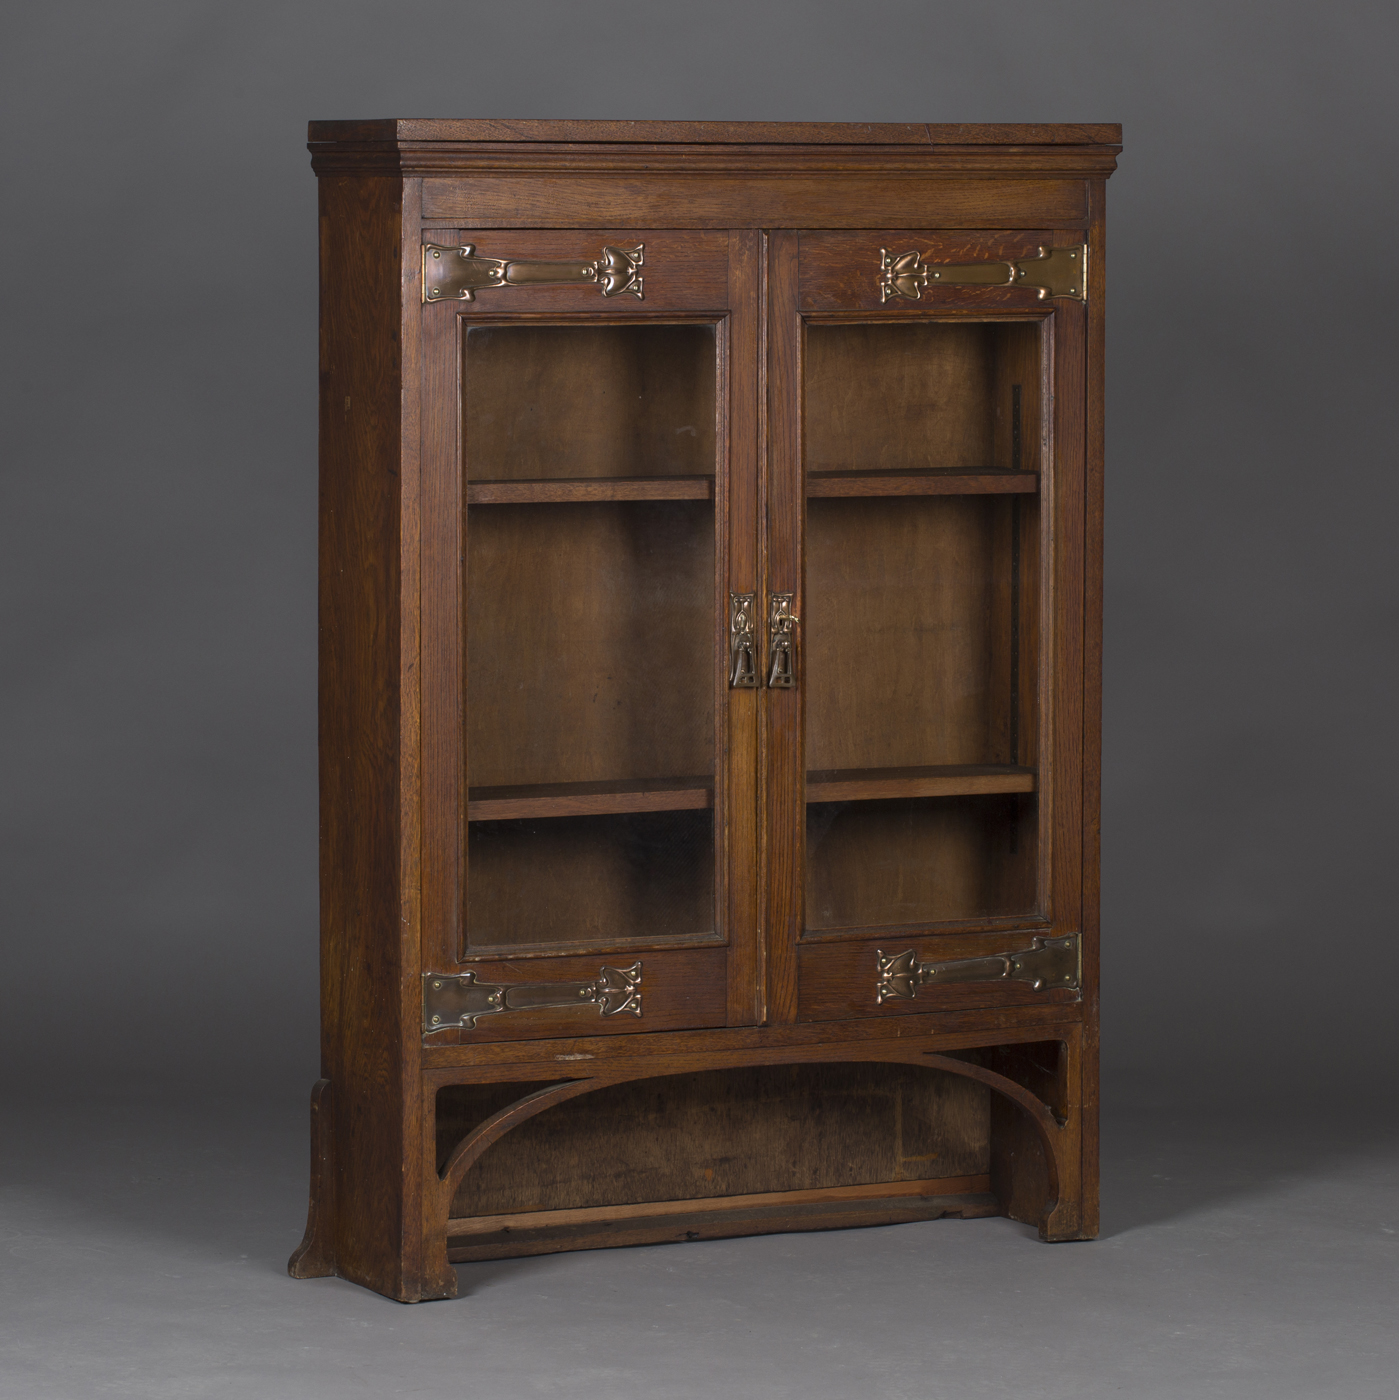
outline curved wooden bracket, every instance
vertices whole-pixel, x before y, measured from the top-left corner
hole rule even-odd
[[[919,1062],[972,1079],[983,1084],[1018,1106],[1028,1115],[1036,1131],[1044,1155],[1049,1191],[1041,1213],[1041,1231],[1056,1207],[1060,1196],[1060,1176],[1058,1154],[1064,1129],[1045,1104],[1029,1090],[1004,1075],[967,1062],[928,1052]]]
[[[547,1086],[522,1097],[487,1118],[474,1129],[453,1149],[440,1173],[440,1193],[448,1209],[464,1175],[493,1143],[517,1126],[547,1109],[574,1097],[609,1084],[623,1082],[632,1076],[585,1078]]]

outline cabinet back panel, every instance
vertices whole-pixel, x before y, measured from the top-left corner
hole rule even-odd
[[[808,804],[806,927],[813,930],[916,924],[1032,913],[1036,904],[1037,796],[1026,794]]]
[[[465,462],[468,481],[715,474],[716,417],[716,341],[711,325],[474,326],[467,331],[463,381]]]
[[[602,948],[627,940],[691,939],[714,930],[714,846],[711,810],[474,822],[468,825],[467,944],[470,950],[529,945],[577,945]]]
[[[1012,632],[1007,561],[1013,524],[1023,538],[1034,528],[1035,507],[997,496],[815,498],[808,502],[805,674],[808,768],[819,770],[1025,761],[1012,755]],[[1023,660],[1014,677],[1016,689],[1034,695],[1034,674],[1024,665],[1037,618],[1032,575],[1022,548],[1022,601],[1015,624]]]
[[[713,774],[714,532],[712,503],[695,501],[485,505],[467,511],[467,780],[474,787],[679,778]]]
[[[829,1064],[709,1072],[633,1082],[582,1095],[528,1121],[502,1138],[465,1177],[450,1210],[452,1217],[689,1199],[981,1174],[989,1171],[989,1101],[984,1085],[939,1071],[887,1065]],[[438,1160],[485,1115],[533,1087],[488,1085],[445,1088],[438,1093]]]
[[[921,321],[900,323],[812,324],[806,329],[805,391],[806,469],[811,472],[886,471],[986,467],[1038,469],[1036,413],[1040,379],[1038,323],[1006,323]],[[1010,426],[1013,384],[1021,385],[1022,421],[1020,461],[1013,462]]]

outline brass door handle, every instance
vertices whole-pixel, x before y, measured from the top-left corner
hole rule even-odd
[[[767,683],[770,688],[792,688],[795,683],[794,637],[793,628],[801,620],[790,611],[795,594],[790,593],[774,593],[771,597],[769,617],[769,650],[770,656]]]
[[[754,633],[754,606],[756,594],[751,593],[730,593],[730,662],[729,681],[731,688],[758,688],[758,682]]]
[[[428,244],[423,248],[423,303],[454,299],[473,301],[477,290],[513,286],[599,283],[605,298],[626,294],[644,300],[641,270],[644,262],[644,243],[628,249],[605,245],[600,256],[594,259],[544,260],[486,258],[475,256],[475,245],[467,244],[456,247]]]
[[[927,264],[915,249],[897,256],[881,248],[879,283],[881,304],[893,298],[921,299],[923,289],[933,283],[952,285],[1012,286],[1036,289],[1040,300],[1058,296],[1086,301],[1087,244],[1071,249],[1039,249],[1036,257],[1012,261],[993,261],[959,264]]]

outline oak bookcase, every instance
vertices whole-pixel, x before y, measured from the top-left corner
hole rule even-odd
[[[403,1301],[454,1295],[454,1262],[577,1248],[1000,1213],[1036,1225],[1046,1241],[1097,1233],[1098,839],[1104,188],[1120,146],[1118,126],[976,126],[383,120],[310,125],[320,197],[320,666],[322,1077],[313,1091],[311,1209],[294,1276],[336,1274]]]

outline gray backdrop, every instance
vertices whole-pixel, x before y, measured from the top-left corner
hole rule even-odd
[[[1395,547],[1396,24],[1394,4],[1171,3],[609,3],[285,0],[227,3],[50,3],[12,8],[0,54],[5,126],[3,637],[3,1075],[19,1089],[176,1094],[196,1084],[257,1096],[303,1095],[317,1071],[315,669],[316,199],[304,141],[307,118],[422,116],[1123,122],[1126,150],[1109,188],[1110,281],[1104,892],[1104,1062],[1106,1106],[1205,1096],[1222,1107],[1257,1095],[1292,1108],[1386,1085],[1395,1047]]]

